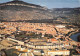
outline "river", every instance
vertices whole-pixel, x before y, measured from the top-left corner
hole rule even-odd
[[[77,34],[72,35],[70,38],[75,41],[78,41],[77,37],[80,35],[80,33],[75,33]]]

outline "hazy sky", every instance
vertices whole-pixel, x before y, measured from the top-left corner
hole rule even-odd
[[[38,5],[45,6],[49,8],[61,8],[66,7],[64,8],[69,7],[69,8],[76,7],[80,7],[80,0],[21,0],[29,3],[37,4]],[[12,0],[0,0],[0,3],[11,1]]]

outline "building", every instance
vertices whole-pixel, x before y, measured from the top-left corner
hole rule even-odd
[[[65,28],[65,26],[63,25],[57,25],[54,27],[61,28]]]
[[[59,55],[70,55],[70,51],[68,50],[61,50],[63,51],[58,50],[56,51],[48,51],[48,55],[52,56]]]
[[[46,41],[54,43],[58,42],[59,41],[54,38],[50,39],[49,39]]]

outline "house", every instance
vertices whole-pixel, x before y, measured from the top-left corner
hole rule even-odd
[[[17,51],[28,52],[28,49],[24,47],[19,46],[15,46],[15,49],[19,50]]]

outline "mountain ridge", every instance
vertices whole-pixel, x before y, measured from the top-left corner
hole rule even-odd
[[[49,10],[45,8],[38,5],[32,4],[27,3],[22,1],[13,1],[9,2],[0,4],[0,16],[1,14],[0,19],[7,20],[13,20],[11,21],[20,20],[27,20],[40,19],[38,20],[43,19],[52,19],[53,17],[53,15],[48,11]]]

